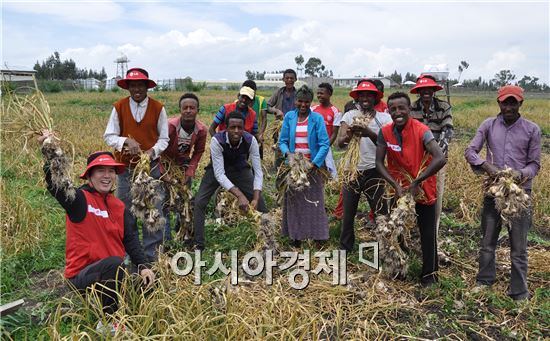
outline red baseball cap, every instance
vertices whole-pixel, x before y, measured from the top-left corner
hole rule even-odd
[[[352,90],[349,94],[353,99],[357,99],[358,95],[358,93],[364,91],[368,91],[375,92],[377,95],[377,99],[381,99],[383,97],[383,93],[372,83],[368,81],[363,81],[360,83],[354,88]]]
[[[513,97],[519,102],[523,101],[524,99],[524,91],[521,87],[513,85],[505,85],[498,90],[497,97],[497,99],[500,103],[509,97]]]
[[[120,174],[124,172],[126,168],[125,164],[116,162],[114,158],[112,153],[107,151],[98,151],[100,152],[95,152],[89,155],[87,161],[87,165],[86,169],[80,176],[81,179],[86,179],[89,172],[93,167],[98,166],[111,166],[115,168],[116,174]]]
[[[425,77],[429,75],[422,75],[417,79],[416,84],[410,91],[410,93],[415,94],[417,94],[419,88],[425,88],[430,87],[436,89],[433,91],[438,91],[443,89],[442,85],[441,87],[436,81],[429,77]]]
[[[157,85],[153,80],[149,79],[147,71],[143,69],[139,68],[132,68],[128,70],[126,74],[126,78],[118,80],[117,83],[118,86],[124,89],[128,89],[128,81],[132,81],[139,80],[147,81],[147,88],[153,88],[157,86]]]

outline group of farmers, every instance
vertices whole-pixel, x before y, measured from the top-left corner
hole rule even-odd
[[[103,283],[102,302],[105,313],[112,313],[117,307],[115,285],[122,279],[125,256],[129,256],[147,286],[156,278],[149,265],[155,260],[163,242],[172,235],[168,220],[167,228],[152,232],[143,227],[141,244],[138,238],[136,219],[130,211],[133,166],[144,152],[150,158],[152,177],[158,179],[162,176],[161,158],[169,158],[185,172],[185,182],[201,181],[194,199],[193,234],[189,247],[200,250],[206,248],[204,228],[207,204],[220,186],[235,197],[240,209],[268,212],[263,197],[263,155],[267,152],[264,140],[269,114],[282,121],[276,153],[276,166],[294,163],[297,158],[309,159],[312,166],[308,174],[309,186],[300,192],[289,190],[284,194],[282,232],[297,247],[307,239],[321,244],[329,238],[328,218],[324,200],[324,173],[330,173],[334,180],[336,173],[331,147],[334,143],[344,149],[354,136],[360,138],[357,181],[343,186],[334,216],[341,220],[340,248],[350,253],[355,246],[354,223],[361,194],[365,193],[370,209],[370,224],[375,224],[374,217],[387,214],[391,209],[382,198],[386,187],[390,186],[398,199],[408,191],[416,198],[416,210],[422,256],[421,282],[425,287],[437,282],[438,261],[437,238],[441,212],[448,147],[453,134],[451,105],[433,95],[443,89],[431,75],[422,75],[410,92],[419,96],[413,103],[407,93],[393,92],[384,103],[384,85],[378,80],[362,79],[350,93],[351,100],[342,112],[330,102],[334,88],[326,82],[315,88],[319,104],[313,105],[314,91],[306,86],[295,89],[296,72],[289,68],[283,75],[284,85],[268,99],[257,95],[255,81],[245,81],[238,92],[236,101],[222,105],[208,126],[196,118],[200,108],[199,98],[193,93],[183,94],[179,100],[180,116],[168,118],[163,104],[148,96],[148,90],[157,86],[144,69],[134,67],[116,84],[129,92],[129,96],[115,102],[104,134],[105,143],[114,149],[113,153],[107,151],[91,153],[81,177],[88,182],[77,190],[74,201],[51,186],[50,160],[45,160],[45,172],[49,190],[66,211],[67,244],[65,277],[83,293],[96,283]],[[540,169],[541,130],[536,124],[524,118],[519,112],[524,100],[523,90],[519,86],[507,85],[498,90],[497,101],[501,112],[484,121],[464,154],[473,170],[493,175],[507,166],[513,168],[517,183],[530,193],[532,180]],[[527,209],[522,215],[514,219],[509,230],[511,250],[511,281],[509,295],[516,300],[527,299],[527,232],[531,223],[531,210]],[[485,196],[481,222],[482,234],[477,283],[480,287],[495,283],[495,250],[502,222],[492,197]],[[210,160],[201,179],[194,179],[207,142],[210,133]],[[368,126],[353,125],[356,117],[368,118]],[[52,133],[45,130],[39,140],[43,141]],[[487,150],[486,159],[480,154],[484,145]],[[116,180],[116,195],[111,194]]]

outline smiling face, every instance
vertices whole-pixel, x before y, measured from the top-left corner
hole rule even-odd
[[[230,118],[228,121],[227,127],[226,129],[230,143],[234,146],[238,144],[243,134],[244,128],[244,120],[235,118]]]
[[[134,80],[132,81],[128,81],[128,90],[130,93],[131,98],[136,102],[139,103],[143,101],[147,96],[147,82],[142,80]]]
[[[435,88],[431,87],[424,87],[418,89],[418,94],[419,94],[422,101],[427,102],[431,102],[432,99],[435,92]]]
[[[88,177],[89,185],[97,191],[102,194],[106,194],[110,192],[115,182],[116,174],[115,167],[111,166],[96,166],[91,169]]]
[[[245,95],[239,95],[238,97],[237,104],[237,108],[242,111],[247,110],[245,109],[252,105],[252,99]]]
[[[283,75],[283,80],[287,89],[290,89],[295,86],[294,85],[296,81],[296,76],[292,73],[288,72]]]
[[[196,117],[198,112],[198,104],[196,100],[192,98],[186,98],[181,101],[180,105],[180,109],[181,123],[184,128],[189,128],[194,126]]]
[[[319,87],[317,90],[317,98],[320,104],[324,106],[330,104],[331,95],[328,89]]]
[[[356,101],[361,107],[364,111],[369,111],[373,109],[375,104],[376,104],[377,95],[375,92],[371,91],[360,91],[357,93],[357,97]]]
[[[411,109],[407,99],[403,97],[392,99],[387,103],[390,114],[395,125],[399,130],[403,129],[407,122],[409,118],[409,114]]]
[[[310,107],[312,99],[308,97],[304,96],[299,96],[301,97],[297,97],[295,101],[295,105],[299,115],[308,115],[310,110]]]
[[[503,101],[498,103],[501,112],[503,116],[503,119],[507,122],[514,122],[519,116],[519,109],[522,105],[522,101],[517,101],[517,99],[511,96],[510,96]]]

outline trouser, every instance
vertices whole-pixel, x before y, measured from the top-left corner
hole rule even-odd
[[[527,236],[531,223],[531,208],[529,207],[522,215],[511,220],[510,227],[508,231],[511,250],[510,255],[511,263],[510,284],[508,295],[514,299],[523,299],[528,297],[527,276],[528,261],[527,246]],[[484,198],[481,222],[482,237],[479,256],[479,272],[476,278],[477,284],[491,285],[495,282],[496,276],[496,269],[495,252],[499,236],[502,226],[502,219],[495,207],[495,199],[487,196]]]
[[[370,207],[374,210],[376,216],[378,213],[383,215],[387,213],[387,207],[386,203],[382,198],[384,191],[384,181],[380,176],[378,172],[374,168],[359,172],[357,181],[344,186],[342,191],[343,201],[343,217],[342,228],[340,238],[340,248],[350,252],[353,248],[355,241],[354,226],[355,216],[357,212],[358,203],[362,193],[365,193]]]
[[[422,256],[422,263],[421,282],[427,284],[437,282],[438,261],[437,246],[436,224],[435,216],[436,218],[435,205],[426,205],[417,203],[415,206],[415,210],[417,215],[417,223],[420,233]]]
[[[102,285],[94,286],[100,299],[103,312],[107,314],[113,314],[118,308],[118,298],[117,291],[124,276],[123,258],[116,256],[112,256],[100,260],[85,267],[75,276],[69,279],[70,282],[83,296],[97,283]]]
[[[435,206],[436,212],[436,232],[438,235],[439,228],[442,209],[443,196],[444,192],[444,188],[446,173],[446,167],[443,167],[443,168],[439,170],[436,177],[437,180],[436,185],[437,195],[436,208]]]
[[[214,175],[214,172],[212,166],[207,166],[196,196],[193,216],[194,238],[194,243],[199,246],[204,247],[205,243],[204,232],[205,218],[206,208],[211,198],[215,192],[220,186]],[[231,182],[251,201],[254,193],[253,184],[254,176],[251,168],[245,168],[243,169],[226,169],[226,175]],[[260,195],[260,197],[257,208],[261,212],[267,212],[263,196]]]
[[[143,247],[146,258],[148,262],[156,261],[158,252],[163,240],[164,230],[162,229],[151,233],[145,226],[142,225]],[[117,176],[117,185],[116,196],[125,203],[126,207],[130,210],[132,203],[132,199],[130,194],[131,188],[131,179],[133,175],[133,170],[128,168],[125,172]],[[160,171],[157,160],[151,162],[151,176],[155,179],[159,179],[160,175]],[[161,215],[163,214],[162,205],[162,199],[157,205],[157,209]],[[162,191],[161,195],[164,199],[164,190],[161,185],[160,190]],[[132,214],[135,226],[137,227],[136,219]]]

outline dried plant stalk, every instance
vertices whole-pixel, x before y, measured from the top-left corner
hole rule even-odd
[[[161,207],[162,195],[162,190],[161,181],[153,179],[150,175],[150,157],[145,153],[141,153],[140,158],[133,172],[132,185],[130,193],[132,201],[131,211],[135,217],[141,220],[146,228],[151,232],[155,232],[164,228],[166,221],[162,214],[157,207]]]
[[[359,173],[357,169],[360,159],[360,142],[362,137],[354,134],[351,139],[340,163],[337,168],[337,177],[342,185],[348,185],[356,181]],[[358,127],[363,128],[367,128],[372,118],[365,115],[358,115],[353,118],[351,126],[353,128]]]
[[[181,240],[193,238],[193,227],[192,223],[193,213],[193,208],[192,204],[193,194],[191,189],[186,181],[185,169],[176,165],[174,161],[170,159],[163,159],[162,162],[165,172],[161,178],[164,182],[167,198],[165,204],[170,210],[178,213],[180,217],[180,229],[177,234],[177,238]]]

